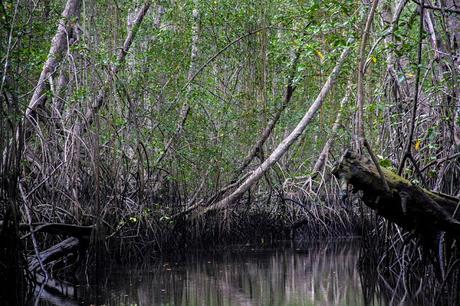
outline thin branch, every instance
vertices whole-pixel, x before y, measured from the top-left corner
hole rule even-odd
[[[369,143],[366,138],[365,134],[364,125],[364,102],[365,98],[364,85],[365,74],[366,64],[366,49],[368,40],[376,9],[378,5],[378,0],[374,0],[373,2],[367,18],[365,27],[361,42],[359,54],[358,80],[357,87],[357,94],[358,116],[358,138],[359,148],[360,152],[364,146],[368,152],[378,171],[380,177],[385,188],[389,192],[390,190],[389,186],[384,176],[378,161]]]
[[[429,163],[421,168],[420,171],[423,172],[430,167],[435,164],[438,165],[445,162],[455,158],[460,157],[460,153],[457,153],[450,156],[448,156],[439,160],[435,160]]]
[[[408,157],[412,155],[411,150],[414,132],[415,128],[416,114],[417,110],[419,93],[420,81],[421,68],[422,60],[422,47],[424,27],[424,0],[422,0],[421,3],[420,19],[419,30],[418,53],[417,68],[416,72],[415,89],[412,111],[411,119],[411,124],[410,128],[409,135],[401,161],[398,168],[398,175],[401,175],[404,168],[405,162]]]
[[[460,10],[456,9],[448,8],[444,8],[428,4],[423,4],[424,0],[422,0],[423,8],[426,9],[436,10],[441,11],[445,11],[450,13],[459,14],[460,14]],[[422,6],[420,2],[416,0],[411,0],[415,3],[421,6]]]
[[[378,3],[378,0],[374,0],[373,2],[367,18],[365,28],[362,37],[359,52],[359,63],[358,72],[357,91],[358,121],[358,125],[357,129],[359,142],[361,147],[363,146],[365,137],[363,118],[364,108],[364,101],[365,97],[364,90],[364,77],[365,73],[366,51],[367,41],[368,41],[370,30]]]
[[[26,196],[21,182],[18,183],[20,184],[18,184],[21,196],[24,202],[25,213],[27,218],[29,229],[30,227],[30,236],[32,241],[35,254],[36,258],[37,261],[41,271],[43,272],[45,280],[45,282],[48,280],[49,276],[48,272],[45,268],[40,255],[40,252],[36,238],[35,233],[33,229],[31,216],[29,210]]]

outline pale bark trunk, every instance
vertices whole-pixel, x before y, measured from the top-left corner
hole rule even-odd
[[[51,75],[55,73],[57,67],[69,45],[69,40],[68,33],[71,33],[75,22],[74,18],[78,18],[80,10],[80,0],[68,0],[59,23],[57,31],[52,41],[50,50],[39,79],[37,86],[36,86],[30,102],[25,113],[26,121],[34,122],[33,115],[39,107],[42,107],[46,100],[45,92],[47,87],[47,81]]]
[[[312,176],[318,173],[322,172],[326,163],[329,152],[334,142],[337,132],[339,126],[341,121],[343,109],[346,104],[348,103],[350,95],[350,88],[347,88],[347,91],[343,99],[341,100],[340,107],[333,125],[331,134],[328,139],[321,152],[313,168],[313,172]]]
[[[388,185],[385,180],[378,162],[372,150],[370,145],[366,139],[364,127],[364,104],[365,98],[364,81],[365,77],[366,50],[370,32],[374,17],[378,4],[378,0],[374,0],[370,9],[366,22],[364,31],[362,37],[359,52],[358,78],[357,85],[357,98],[358,116],[357,128],[358,140],[357,147],[358,151],[362,154],[363,148],[366,148],[374,163],[382,179],[382,182],[388,191],[389,189]]]
[[[378,5],[378,0],[374,0],[370,9],[366,22],[365,28],[362,37],[359,53],[358,82],[357,80],[357,94],[358,118],[357,126],[358,142],[359,148],[356,149],[361,150],[364,145],[365,138],[364,123],[363,121],[365,93],[364,88],[365,63],[366,61],[366,51],[367,43],[369,38],[369,34],[374,17],[375,12]]]
[[[341,69],[351,50],[347,47],[342,53],[336,65],[325,83],[316,99],[302,119],[295,128],[278,146],[264,162],[257,168],[253,172],[235,191],[228,196],[217,203],[210,206],[204,210],[204,213],[213,210],[226,208],[237,200],[256,182],[264,175],[267,170],[283,156],[290,147],[299,137],[304,131],[308,125],[312,120],[323,103],[326,96],[332,88]]]
[[[118,72],[120,66],[125,60],[127,54],[132,44],[139,27],[143,20],[151,4],[148,0],[139,11],[135,19],[132,24],[131,28],[128,33],[123,45],[117,57],[116,63],[111,69],[111,75],[105,82],[102,86],[98,93],[94,102],[87,110],[82,121],[74,127],[73,133],[74,137],[79,138],[94,121],[95,117],[99,110],[105,103],[109,85]]]
[[[453,59],[453,64],[452,71],[454,82],[454,95],[456,99],[455,104],[454,129],[453,127],[454,142],[458,150],[460,147],[460,90],[457,79],[460,74],[460,17],[458,13],[456,14],[447,14],[447,26],[451,55]],[[455,0],[449,0],[445,1],[445,8],[458,8],[460,4],[457,4]]]
[[[260,150],[272,132],[283,112],[289,103],[295,90],[295,86],[293,86],[293,82],[297,68],[297,64],[300,55],[298,51],[294,56],[293,60],[290,74],[288,78],[287,83],[285,97],[283,103],[277,111],[266,127],[263,131],[261,136],[256,142],[247,155],[244,159],[241,165],[235,172],[235,179],[239,176],[242,171],[248,166]]]

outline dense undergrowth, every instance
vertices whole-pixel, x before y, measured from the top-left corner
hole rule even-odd
[[[32,2],[21,0],[0,3],[0,49],[1,53],[0,110],[0,203],[2,280],[11,286],[0,287],[3,292],[13,292],[34,278],[25,272],[30,258],[66,239],[68,235],[34,231],[36,226],[55,223],[98,228],[84,242],[78,256],[65,259],[55,266],[67,267],[97,259],[94,250],[102,250],[107,259],[123,262],[194,248],[211,248],[235,243],[266,244],[276,240],[307,240],[358,235],[363,237],[363,266],[377,268],[369,281],[388,296],[406,294],[416,302],[454,305],[459,297],[458,242],[442,233],[437,237],[419,237],[379,218],[359,200],[359,193],[343,202],[343,186],[329,173],[343,151],[349,147],[365,155],[374,151],[377,164],[405,177],[415,185],[456,197],[460,196],[459,8],[455,1],[432,1],[425,7],[418,1],[210,1],[128,1],[80,0]]]

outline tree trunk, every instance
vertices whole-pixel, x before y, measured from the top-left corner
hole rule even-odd
[[[387,169],[381,169],[390,188],[390,193],[382,185],[380,176],[373,162],[362,156],[348,151],[342,157],[338,165],[334,168],[333,173],[341,182],[343,196],[346,197],[347,184],[352,184],[354,192],[360,191],[364,192],[362,198],[365,204],[376,211],[380,215],[408,230],[414,230],[423,237],[430,238],[439,231],[445,231],[456,236],[460,235],[460,212],[456,209],[460,199],[445,194],[432,192],[417,186]]]
[[[197,59],[199,55],[199,48],[198,44],[199,42],[201,29],[200,22],[201,22],[200,18],[199,3],[195,0],[194,3],[193,16],[194,22],[192,26],[192,38],[191,45],[190,64],[187,76],[188,85],[187,86],[186,98],[189,98],[192,88],[191,82],[195,77],[198,70],[197,67]],[[180,119],[176,127],[175,133],[173,135],[168,141],[165,148],[161,154],[157,159],[156,164],[157,166],[161,162],[168,152],[173,144],[180,136],[187,120],[190,110],[190,103],[185,102],[182,107],[180,113]]]
[[[364,143],[365,139],[364,122],[364,103],[365,99],[364,82],[365,71],[366,53],[366,49],[371,27],[374,17],[375,12],[378,4],[378,0],[373,0],[373,2],[367,17],[365,28],[362,37],[359,52],[359,65],[358,70],[357,93],[357,105],[358,109],[357,116],[357,122],[358,150],[362,150]]]
[[[133,42],[135,36],[151,4],[149,0],[142,7],[134,20],[117,57],[116,63],[111,69],[111,75],[102,86],[98,93],[94,102],[86,111],[84,118],[79,124],[77,124],[73,130],[73,135],[75,139],[79,139],[86,130],[93,122],[100,108],[104,105],[109,85],[112,79],[117,75],[119,68],[123,63],[130,48]]]
[[[204,213],[213,210],[225,208],[232,204],[237,200],[256,182],[264,175],[267,170],[283,156],[290,147],[304,131],[314,117],[316,113],[323,103],[326,96],[333,86],[344,62],[352,50],[350,48],[346,48],[342,53],[337,63],[320,92],[316,99],[302,119],[291,133],[285,138],[265,161],[257,168],[251,174],[235,191],[228,196],[217,203],[205,208]]]
[[[337,113],[335,121],[332,128],[332,131],[317,160],[313,168],[312,177],[317,174],[322,172],[326,164],[330,149],[333,146],[335,137],[336,137],[337,131],[341,121],[343,109],[348,102],[350,95],[351,89],[348,87],[344,97],[341,101],[339,110]]]
[[[33,272],[33,271],[37,270],[40,266],[40,262],[44,265],[46,265],[63,257],[68,255],[70,253],[78,250],[80,245],[80,240],[74,237],[70,237],[53,246],[46,250],[41,252],[39,256],[40,258],[40,261],[38,259],[34,257],[29,261],[29,271]]]
[[[39,79],[37,86],[36,86],[30,102],[25,112],[26,120],[27,121],[33,120],[32,115],[36,112],[38,108],[42,106],[46,100],[46,95],[47,81],[55,72],[59,63],[63,56],[64,51],[66,51],[70,37],[68,36],[72,31],[72,27],[74,26],[75,22],[74,18],[78,18],[80,11],[80,0],[68,0],[64,10],[62,14],[62,18],[59,23],[57,31],[52,41],[50,50]]]

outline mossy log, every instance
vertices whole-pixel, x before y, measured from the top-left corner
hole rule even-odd
[[[343,194],[345,197],[348,184],[352,185],[355,192],[362,191],[362,199],[366,205],[375,210],[378,214],[410,231],[414,231],[423,236],[431,236],[441,231],[449,233],[456,237],[460,237],[460,214],[458,206],[460,202],[458,198],[444,194],[430,191],[419,187],[402,177],[385,168],[381,169],[391,191],[386,189],[375,165],[370,160],[355,153],[347,151],[333,170],[333,174],[340,180]]]

